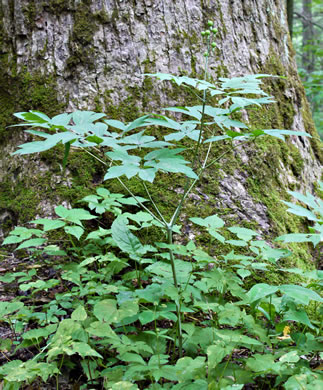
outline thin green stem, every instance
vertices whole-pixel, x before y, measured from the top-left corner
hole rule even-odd
[[[160,361],[159,344],[159,332],[157,327],[156,310],[156,304],[154,307],[154,326],[156,335],[156,339],[157,347],[156,347],[158,352],[157,354],[158,360],[158,365],[160,370],[161,366]]]
[[[205,108],[207,101],[206,90],[203,91],[202,106],[202,111],[199,137],[197,143],[193,158],[192,165],[193,169],[194,169],[199,156],[199,152],[200,146],[202,142],[202,136],[204,132],[205,120]],[[204,78],[202,79],[207,80],[208,62],[210,50],[210,40],[208,37],[207,46],[207,51],[208,55],[205,57]]]
[[[89,362],[89,359],[86,360],[89,374],[90,378],[90,381],[93,385],[93,381],[92,374]]]
[[[164,223],[165,226],[167,226],[167,223],[163,216],[158,207],[154,201],[144,181],[142,181],[142,183],[148,196],[150,201],[153,205],[157,213],[160,217]]]
[[[181,359],[182,355],[182,347],[183,339],[182,334],[181,303],[181,292],[178,284],[177,279],[175,264],[175,260],[173,252],[170,248],[169,250],[171,266],[174,284],[178,294],[178,298],[175,302],[176,306],[177,320],[178,345],[179,351],[179,356]],[[168,242],[171,246],[173,242],[172,231],[172,227],[167,227]]]
[[[116,178],[125,190],[136,200],[138,204],[152,216],[155,220],[161,224],[166,226],[166,224],[161,220],[152,212],[141,202],[139,200],[133,192],[126,186],[121,179],[117,177],[118,178]],[[96,156],[92,153],[87,150],[88,149],[83,149],[84,151],[93,157],[106,166],[108,166],[108,164]]]
[[[226,363],[221,374],[219,380],[218,378],[218,382],[219,384],[221,380],[224,375],[226,369],[231,359],[233,354],[233,350],[232,350]]]
[[[244,141],[236,145],[233,145],[227,150],[215,159],[210,162],[210,163],[205,166],[205,169],[209,168],[211,166],[223,158],[224,156],[240,146],[245,144],[249,142],[251,140],[246,140],[248,141]]]
[[[169,224],[170,227],[172,228],[175,224],[183,206],[186,198],[189,194],[197,181],[200,177],[206,168],[206,164],[212,145],[212,143],[210,143],[209,147],[200,172],[197,176],[198,176],[198,178],[193,180],[193,181],[190,185],[190,182],[187,182],[189,186],[187,186],[184,190],[184,192],[180,202],[173,215]]]

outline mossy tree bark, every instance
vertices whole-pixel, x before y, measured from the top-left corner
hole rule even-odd
[[[34,109],[52,114],[77,108],[83,108],[106,112],[109,117],[128,120],[154,108],[176,103],[182,105],[188,98],[174,90],[161,89],[160,84],[155,86],[141,75],[146,72],[168,72],[193,75],[202,74],[203,54],[204,50],[200,35],[208,20],[213,19],[218,30],[216,53],[211,62],[211,77],[215,79],[222,76],[232,77],[252,73],[267,73],[286,76],[286,79],[274,79],[266,82],[266,89],[276,97],[277,103],[250,114],[247,119],[251,125],[260,128],[282,128],[305,131],[313,135],[313,139],[291,137],[285,144],[278,140],[262,141],[228,156],[220,167],[207,173],[188,205],[186,210],[200,208],[200,213],[218,212],[265,231],[285,232],[294,228],[295,220],[286,215],[278,200],[287,197],[287,189],[311,188],[320,175],[320,145],[314,128],[302,85],[298,76],[286,18],[286,2],[274,0],[225,0],[163,0],[159,1],[143,0],[130,1],[106,0],[37,0],[32,2],[25,0],[3,0],[0,4],[0,82],[3,87],[0,92],[0,182],[1,190],[0,205],[1,235],[6,228],[39,215],[51,215],[54,207],[62,200],[71,203],[102,182],[103,170],[85,157],[86,161],[73,154],[68,179],[61,177],[62,150],[58,150],[27,158],[14,158],[9,155],[23,139],[21,128],[4,128],[15,121],[11,115],[15,111]],[[176,187],[165,181],[164,186],[176,193]],[[165,211],[169,201],[165,196]],[[205,197],[207,206],[201,206]]]

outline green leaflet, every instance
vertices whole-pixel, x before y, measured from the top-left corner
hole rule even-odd
[[[67,226],[65,227],[64,228],[65,232],[74,236],[75,236],[79,241],[84,232],[84,229],[82,227],[78,226]]]
[[[113,239],[121,250],[127,253],[132,255],[136,255],[140,256],[146,253],[146,249],[142,245],[137,237],[132,234],[128,226],[128,219],[124,217],[118,217],[113,223],[111,228],[112,234]]]
[[[30,239],[25,241],[16,248],[16,250],[24,249],[25,248],[36,247],[40,246],[46,242],[48,240],[44,238],[33,238],[35,239]]]
[[[84,306],[80,305],[72,312],[71,318],[75,321],[82,321],[86,320],[87,316],[86,310],[85,310]]]
[[[54,230],[59,228],[65,226],[66,223],[65,222],[60,220],[44,219],[39,219],[35,220],[29,222],[31,223],[44,225],[43,226],[43,230],[46,231]]]
[[[259,373],[274,373],[278,374],[280,373],[281,363],[277,363],[275,362],[276,358],[275,355],[267,354],[262,355],[258,354],[257,354],[253,357],[248,359],[247,362],[247,367],[253,371]]]
[[[252,303],[256,301],[265,297],[273,294],[279,290],[279,286],[272,286],[265,283],[262,283],[255,285],[251,288],[247,294],[247,302]]]
[[[314,291],[304,287],[296,285],[283,285],[279,287],[280,291],[290,297],[295,299],[296,301],[305,305],[308,305],[311,299],[312,300],[318,302],[323,302],[323,298],[322,298],[315,292]]]
[[[238,236],[237,237],[241,240],[249,241],[249,240],[253,239],[253,237],[258,235],[260,234],[250,229],[243,228],[237,227],[231,227],[227,229]]]
[[[102,321],[108,324],[119,321],[118,320],[117,309],[115,300],[114,300],[109,299],[100,301],[96,304],[94,306],[93,312],[99,321]]]
[[[87,211],[88,210],[78,208],[76,209],[68,209],[63,206],[59,206],[55,208],[55,210],[56,214],[61,217],[62,220],[74,223],[82,227],[82,220],[90,220],[95,218],[97,217],[91,214]]]

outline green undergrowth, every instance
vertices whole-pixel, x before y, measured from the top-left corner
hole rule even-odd
[[[168,244],[162,241],[166,232],[162,230],[153,244],[151,232],[154,222],[149,213],[139,211],[138,199],[112,193],[103,188],[98,188],[96,193],[85,197],[80,203],[88,208],[67,209],[61,205],[56,208],[57,217],[53,219],[40,219],[32,221],[34,228],[18,227],[4,240],[6,245],[15,245],[17,253],[25,253],[29,258],[29,266],[4,275],[0,279],[11,293],[18,287],[22,293],[14,301],[0,303],[0,319],[12,332],[12,337],[1,339],[0,347],[10,361],[0,368],[4,389],[26,389],[27,384],[55,386],[67,381],[81,388],[131,389],[224,389],[242,389],[250,385],[289,389],[318,389],[323,380],[320,371],[315,369],[320,362],[322,299],[319,294],[322,277],[322,271],[306,271],[293,267],[282,267],[281,262],[291,252],[270,246],[253,230],[237,226],[225,227],[224,221],[214,214],[206,218],[194,217],[188,218],[194,225],[208,232],[209,242],[206,249],[195,245],[193,240],[186,239],[180,244]],[[293,203],[287,204],[291,213],[317,219],[316,225],[306,234],[287,234],[278,239],[284,242],[311,241],[315,246],[322,239],[323,203],[309,194],[290,193],[305,204],[309,209]],[[170,253],[176,256],[178,291],[174,286],[170,264]],[[276,283],[282,273],[293,275],[297,284]],[[216,241],[221,241],[221,256],[214,257],[211,252]],[[28,360],[21,358],[19,353],[26,348],[35,356]],[[181,334],[177,332],[179,319],[176,304],[178,298],[181,308]],[[57,243],[54,233],[62,229],[66,238]],[[44,264],[50,271],[51,277],[42,271]],[[138,233],[147,240],[137,240]]]
[[[52,218],[37,218],[13,229],[4,241],[23,262],[0,278],[12,300],[0,302],[0,320],[8,336],[0,338],[0,351],[7,361],[0,368],[1,387],[5,390],[15,390],[46,386],[61,388],[67,383],[69,388],[118,390],[125,389],[232,390],[254,388],[297,390],[317,390],[323,381],[321,370],[322,316],[322,272],[316,269],[323,233],[323,203],[319,196],[281,189],[281,161],[295,177],[304,169],[298,150],[287,141],[289,136],[313,138],[308,132],[288,130],[294,111],[290,105],[286,110],[286,118],[275,118],[280,109],[266,90],[286,81],[265,74],[215,80],[208,76],[208,59],[216,50],[215,38],[217,31],[210,20],[207,29],[201,33],[206,42],[205,71],[202,78],[157,73],[144,75],[150,80],[154,78],[190,92],[183,106],[170,107],[162,112],[141,114],[130,105],[130,99],[123,102],[124,116],[141,115],[124,121],[111,106],[109,114],[90,111],[78,111],[50,116],[39,111],[18,112],[14,115],[21,121],[29,141],[19,146],[13,156],[27,155],[30,162],[37,153],[42,184],[34,191],[17,191],[15,207],[27,218],[36,213],[38,205],[45,207],[35,193],[46,193],[48,203],[59,202]],[[226,193],[222,180],[243,175],[242,183],[250,199],[266,208],[270,231],[263,233],[253,220],[241,220],[235,210],[249,214],[235,189]],[[82,30],[78,24],[91,3],[81,2],[73,32],[85,46],[90,43],[94,25]],[[221,210],[219,201],[228,196],[235,205]],[[23,210],[23,198],[34,199],[34,208]],[[9,199],[14,188],[8,180],[5,195]],[[29,188],[28,180],[36,180],[35,173],[22,182]],[[271,79],[272,83],[262,88],[262,79]],[[139,98],[140,92],[136,88],[128,90]],[[261,118],[261,128],[254,123],[256,116]],[[145,83],[149,102],[150,81]],[[105,104],[111,101],[107,91]],[[316,184],[323,191],[323,182]],[[13,177],[19,179],[19,170]]]

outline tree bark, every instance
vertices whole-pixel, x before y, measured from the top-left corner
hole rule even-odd
[[[303,30],[302,37],[302,66],[305,71],[305,79],[307,79],[307,76],[314,71],[314,67],[315,61],[313,48],[314,42],[314,31],[312,17],[312,0],[303,0],[302,6],[303,6],[302,12],[303,16],[302,21]]]
[[[293,37],[293,24],[294,6],[294,0],[286,0],[287,2],[287,16],[289,31],[291,38]]]
[[[9,227],[40,215],[52,215],[54,206],[62,200],[71,203],[102,182],[103,172],[93,163],[74,154],[70,162],[68,178],[62,178],[60,163],[63,155],[60,150],[26,158],[14,158],[9,155],[24,138],[20,128],[4,129],[13,122],[12,112],[33,109],[43,111],[49,115],[80,108],[105,112],[112,118],[131,120],[141,113],[158,107],[185,104],[184,95],[173,89],[164,88],[143,77],[143,73],[166,72],[178,74],[201,75],[204,50],[200,35],[208,20],[213,20],[218,31],[216,55],[211,59],[211,76],[215,80],[219,77],[231,77],[254,73],[266,73],[285,76],[286,79],[273,79],[266,82],[266,90],[275,95],[277,103],[250,114],[248,118],[250,125],[260,128],[283,128],[310,132],[313,139],[292,137],[285,144],[278,140],[262,141],[228,156],[217,170],[210,171],[198,187],[195,198],[188,203],[201,213],[218,212],[236,220],[247,222],[266,232],[273,231],[280,233],[291,230],[295,220],[286,216],[285,207],[278,199],[288,198],[287,189],[311,188],[320,175],[320,145],[315,131],[302,85],[298,76],[288,31],[285,2],[274,0],[189,0],[165,1],[137,0],[129,1],[113,0],[51,1],[2,0],[0,11],[0,83],[4,87],[0,94],[0,152],[2,157],[0,163],[0,218],[3,222],[2,233]],[[169,200],[162,195],[166,208]],[[201,205],[206,198],[207,208]],[[176,184],[170,190],[176,193]]]

